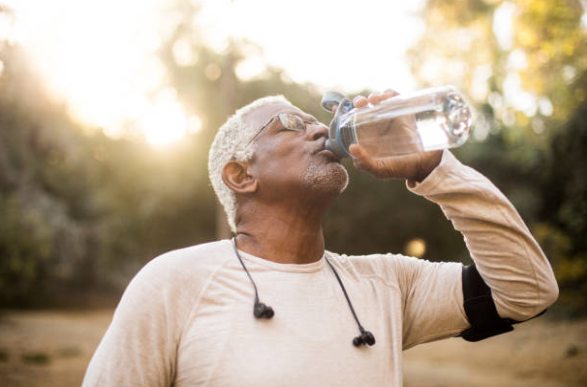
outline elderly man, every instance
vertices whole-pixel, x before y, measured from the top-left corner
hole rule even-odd
[[[484,176],[460,163],[448,150],[383,160],[371,160],[357,144],[350,148],[355,166],[380,178],[404,178],[409,190],[438,204],[464,238],[475,265],[464,267],[459,263],[433,263],[399,255],[346,256],[326,251],[320,222],[332,202],[345,188],[349,178],[339,159],[324,148],[327,128],[280,96],[260,99],[241,109],[220,128],[210,152],[209,168],[212,184],[225,210],[236,238],[195,246],[165,254],[148,263],[130,283],[115,313],[113,321],[90,363],[83,386],[402,386],[402,351],[418,344],[459,335],[473,341],[512,329],[510,324],[537,316],[557,299],[558,289],[549,263],[512,205]],[[393,93],[355,98],[354,105],[376,104]],[[382,207],[402,204],[381,202]]]

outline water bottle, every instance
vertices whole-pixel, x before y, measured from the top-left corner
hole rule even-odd
[[[370,156],[376,159],[427,151],[451,148],[462,145],[467,139],[472,125],[472,117],[471,110],[462,93],[453,86],[443,86],[395,96],[376,105],[359,108],[353,108],[352,102],[338,92],[326,92],[320,105],[326,110],[331,111],[334,105],[339,104],[329,129],[329,138],[326,142],[326,148],[342,158],[350,157],[349,146],[358,142]]]

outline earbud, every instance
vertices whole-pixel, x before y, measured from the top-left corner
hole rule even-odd
[[[271,307],[264,304],[265,303],[256,302],[254,306],[254,315],[256,318],[260,318],[271,319],[274,315],[274,311]]]
[[[370,332],[365,330],[359,321],[357,317],[351,302],[344,286],[337,272],[326,256],[324,258],[332,270],[340,286],[347,301],[349,307],[361,333],[361,334],[353,339],[353,345],[357,347],[364,345],[374,346],[375,342],[375,336]],[[259,302],[258,291],[255,283],[241,257],[237,248],[235,238],[233,238],[232,243],[234,250],[236,256],[250,280],[253,286],[255,294],[254,308],[253,312],[256,319],[271,319],[274,315],[274,311],[271,307]]]
[[[374,336],[371,332],[367,331],[363,331],[360,336],[355,337],[353,340],[353,345],[357,347],[361,346],[362,345],[367,345],[371,346],[375,344],[375,340]]]

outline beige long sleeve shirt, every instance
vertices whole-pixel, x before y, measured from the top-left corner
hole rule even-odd
[[[469,326],[463,307],[460,263],[433,263],[400,255],[380,254],[365,256],[349,256],[325,252],[344,283],[361,323],[376,336],[377,342],[373,347],[353,347],[352,340],[359,332],[336,278],[324,259],[305,265],[279,264],[240,252],[258,287],[262,301],[276,309],[272,320],[256,320],[252,314],[254,290],[227,239],[171,252],[154,259],[141,270],[126,289],[109,328],[90,363],[83,386],[227,386],[402,386],[402,351],[417,344],[457,335]],[[459,162],[446,150],[441,163],[426,180],[408,189],[438,204],[457,230],[461,232],[480,273],[490,287],[500,316],[519,320],[533,317],[556,300],[558,289],[550,265],[512,205],[484,176]]]

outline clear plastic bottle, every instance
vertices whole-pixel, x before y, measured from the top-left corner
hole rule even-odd
[[[340,104],[335,117],[330,126],[329,138],[325,147],[341,157],[349,157],[348,148],[355,143],[360,144],[372,158],[381,158],[455,147],[462,145],[467,139],[472,125],[472,117],[471,110],[462,93],[451,85],[423,90],[409,94],[402,94],[383,101],[378,105],[360,108],[352,108],[352,104],[339,93],[326,94],[321,104],[326,110],[335,103]]]

